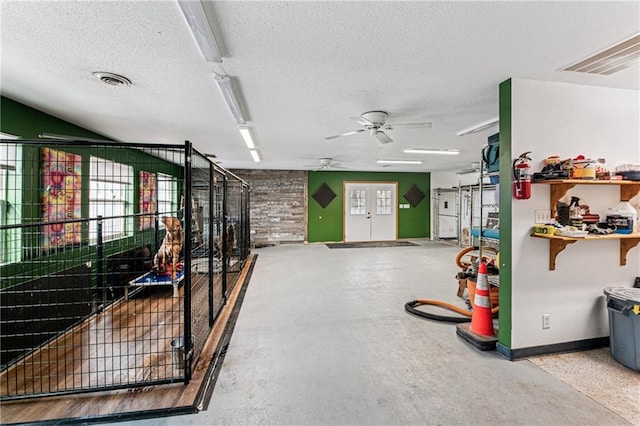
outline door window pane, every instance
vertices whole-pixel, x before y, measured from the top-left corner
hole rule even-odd
[[[350,215],[366,215],[366,189],[352,189],[350,193]]]
[[[391,190],[387,189],[378,189],[376,192],[376,215],[390,215],[392,212],[392,208],[391,203],[392,199],[391,194]]]

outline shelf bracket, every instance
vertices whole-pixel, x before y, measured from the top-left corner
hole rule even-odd
[[[550,187],[550,198],[551,206],[550,204],[551,218],[556,217],[557,213],[556,209],[558,200],[565,196],[570,189],[576,186],[576,183],[553,183]]]
[[[623,201],[628,201],[639,193],[640,193],[640,182],[636,183],[638,184],[621,185],[620,188],[620,200]]]
[[[626,265],[626,260],[628,251],[640,243],[640,238],[630,238],[626,239],[620,239],[620,265],[622,266]]]
[[[578,240],[550,239],[549,263],[549,270],[555,270],[556,260],[557,255],[567,247],[567,245],[575,243]]]

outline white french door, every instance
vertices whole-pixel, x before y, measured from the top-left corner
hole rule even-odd
[[[345,226],[344,241],[388,241],[397,239],[397,194],[397,183],[350,183],[346,182],[345,186],[344,221]]]

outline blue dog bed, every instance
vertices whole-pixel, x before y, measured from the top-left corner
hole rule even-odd
[[[175,281],[171,279],[171,274],[169,273],[158,274],[153,271],[148,272],[130,281],[128,286],[125,289],[125,300],[128,300],[129,286],[135,287],[154,286],[173,286],[173,297],[178,297],[178,288],[180,283],[184,278],[184,266],[182,269],[177,273]]]
[[[486,238],[497,239],[499,239],[499,229],[483,229],[482,232],[482,236]],[[471,235],[475,237],[479,237],[479,228],[472,228],[471,231]]]

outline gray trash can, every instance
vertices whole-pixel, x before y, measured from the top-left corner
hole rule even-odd
[[[611,353],[614,359],[623,365],[633,370],[640,371],[640,288],[606,287],[604,293],[607,297],[607,305],[609,321],[610,335],[610,343]]]

